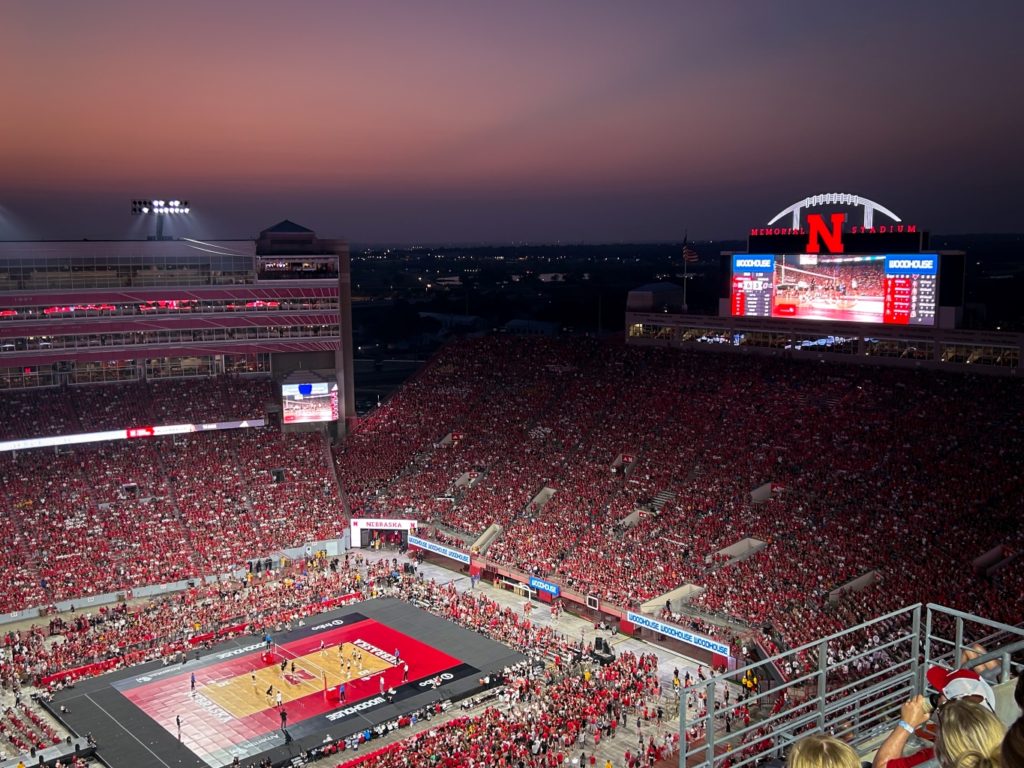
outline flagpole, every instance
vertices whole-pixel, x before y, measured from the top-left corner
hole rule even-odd
[[[687,292],[688,284],[688,261],[686,257],[686,251],[688,243],[688,228],[684,232],[683,254],[684,264],[684,272],[683,279],[684,283],[683,287],[684,291],[683,296],[682,310],[684,313],[688,312]]]
[[[683,312],[688,312],[687,295],[688,280],[688,276],[687,272],[688,262],[684,255],[684,273],[683,277],[684,283],[683,289],[684,288],[682,308]]]

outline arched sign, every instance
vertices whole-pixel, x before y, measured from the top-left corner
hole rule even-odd
[[[795,231],[800,229],[801,212],[806,209],[823,206],[843,205],[863,208],[863,229],[868,230],[874,227],[874,218],[875,212],[881,213],[895,222],[902,222],[901,218],[887,208],[876,202],[860,196],[846,193],[826,193],[807,197],[794,203],[781,211],[770,220],[767,225],[771,226],[787,215],[792,215],[792,221],[791,226]]]

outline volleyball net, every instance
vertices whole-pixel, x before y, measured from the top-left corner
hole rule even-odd
[[[311,692],[316,691],[322,691],[326,693],[328,682],[328,672],[313,660],[315,652],[301,656],[275,643],[272,649],[277,664],[281,669],[281,675],[285,680],[293,685],[308,686]]]

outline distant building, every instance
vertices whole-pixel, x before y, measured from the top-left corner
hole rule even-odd
[[[560,326],[558,323],[523,319],[514,319],[507,322],[503,327],[504,332],[511,334],[524,335],[547,336],[554,336],[558,334],[560,330]]]
[[[283,377],[298,369],[335,371],[339,397],[338,431],[344,433],[347,418],[355,415],[352,371],[351,300],[348,245],[342,240],[319,239],[313,231],[287,220],[262,231],[256,240],[203,241],[185,240],[0,242],[0,389],[38,387],[232,374]]]
[[[434,320],[440,324],[442,332],[447,333],[453,331],[474,331],[482,329],[484,325],[483,319],[475,315],[470,315],[447,313],[425,312],[418,312],[419,318],[428,318]]]
[[[627,298],[627,311],[640,312],[679,311],[684,302],[683,295],[683,287],[669,282],[658,282],[643,285],[630,291]]]

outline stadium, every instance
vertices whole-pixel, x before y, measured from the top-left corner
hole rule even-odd
[[[285,221],[253,242],[0,243],[0,435],[3,682],[0,765],[219,766],[738,766],[777,762],[808,734],[831,734],[883,768],[898,736],[908,753],[935,741],[928,723],[907,723],[906,704],[920,694],[947,692],[934,670],[976,669],[1005,725],[1020,715],[1014,697],[1024,653],[1020,454],[1024,454],[1019,336],[957,329],[964,255],[930,252],[925,233],[875,231],[870,221],[848,233],[799,216],[821,205],[884,210],[869,201],[836,195],[807,198],[784,233],[751,234],[748,254],[725,253],[719,317],[690,316],[649,290],[630,300],[625,337],[523,338],[483,334],[449,343],[385,403],[362,418],[354,414],[348,247]]]

